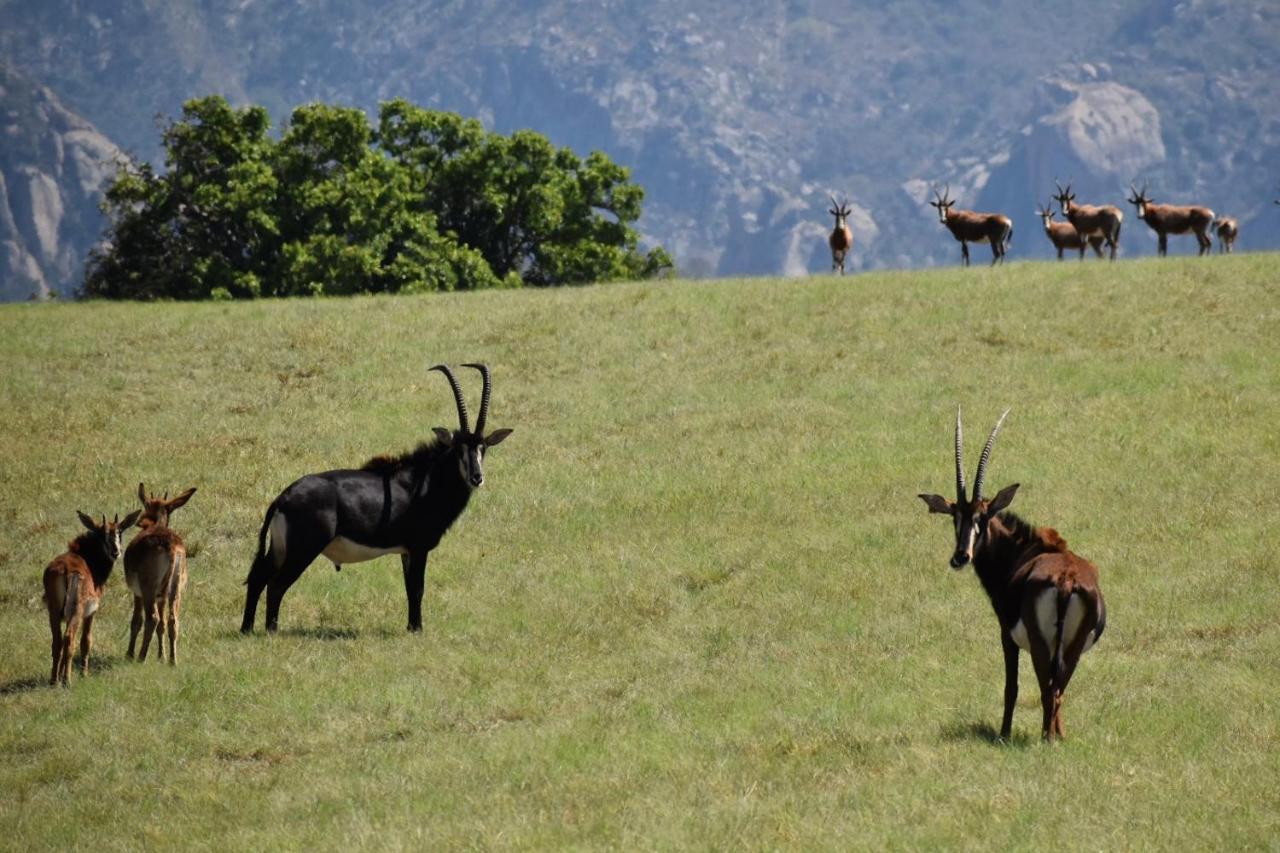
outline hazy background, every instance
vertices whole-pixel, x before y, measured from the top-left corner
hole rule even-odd
[[[583,153],[598,147],[626,166],[648,191],[642,233],[671,250],[683,275],[800,274],[828,270],[826,194],[848,195],[854,208],[854,269],[955,264],[960,250],[923,202],[929,182],[948,182],[961,206],[1006,212],[1016,220],[1011,259],[1052,256],[1033,207],[1048,200],[1054,176],[1074,180],[1080,201],[1121,204],[1129,180],[1146,180],[1156,201],[1205,204],[1241,220],[1241,250],[1280,247],[1280,65],[1280,5],[1272,0],[1123,1],[1074,3],[910,0],[891,4],[817,0],[533,2],[346,2],[342,0],[0,1],[0,299],[17,299],[78,286],[85,253],[103,232],[96,199],[121,150],[158,163],[158,122],[177,115],[184,99],[214,93],[268,107],[277,127],[299,103],[319,101],[373,110],[392,96],[477,117],[499,132],[529,127]],[[1122,254],[1151,254],[1155,240],[1126,204]],[[1174,254],[1194,251],[1193,239],[1172,240]]]

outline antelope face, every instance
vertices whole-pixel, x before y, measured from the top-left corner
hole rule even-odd
[[[1149,198],[1145,196],[1145,189],[1140,192],[1136,190],[1131,186],[1132,195],[1128,199],[1129,203],[1135,205],[1138,218],[1144,219],[1147,206],[1152,202]]]
[[[1068,215],[1076,196],[1071,191],[1071,186],[1069,183],[1065,189],[1057,184],[1058,194],[1052,198],[1059,203],[1061,211],[1064,216]]]
[[[939,198],[938,200],[928,203],[937,209],[940,223],[946,224],[947,220],[947,214],[955,202],[944,198]]]
[[[158,497],[153,494],[148,495],[143,484],[139,482],[138,493],[139,499],[143,506],[141,517],[144,527],[151,526],[168,526],[171,514],[186,503],[196,491],[194,487],[187,490],[169,501],[167,490],[163,495]]]
[[[1045,231],[1051,231],[1051,223],[1055,215],[1055,212],[1047,207],[1037,208],[1037,213],[1042,220]]]
[[[122,535],[125,530],[134,525],[142,511],[135,511],[127,515],[122,522],[117,514],[113,521],[108,522],[104,514],[100,522],[96,522],[90,517],[81,512],[77,513],[82,524],[85,528],[95,535],[105,554],[111,562],[117,560],[122,550]]]
[[[458,431],[451,433],[443,428],[437,427],[434,432],[451,446],[456,456],[459,478],[471,489],[478,488],[484,484],[483,461],[487,449],[500,443],[513,431],[509,429],[499,429],[486,436],[476,433],[465,433]]]

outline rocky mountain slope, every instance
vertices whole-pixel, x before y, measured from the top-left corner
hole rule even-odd
[[[1033,212],[1058,177],[1074,180],[1081,200],[1121,203],[1129,180],[1146,180],[1160,201],[1198,201],[1242,219],[1242,249],[1280,244],[1273,192],[1280,170],[1280,7],[1269,0],[1087,0],[1067,10],[1044,0],[874,3],[857,0],[688,0],[498,3],[493,0],[391,0],[375,5],[322,0],[179,0],[167,3],[1,2],[0,58],[50,89],[122,147],[154,160],[158,135],[152,116],[176,114],[184,98],[214,92],[267,106],[278,122],[298,103],[314,100],[373,107],[395,96],[480,117],[497,130],[531,127],[580,150],[601,148],[632,168],[649,193],[641,229],[671,250],[684,274],[801,273],[826,269],[827,193],[848,196],[855,210],[854,268],[956,263],[960,251],[923,203],[931,182],[949,182],[961,205],[1004,210],[1016,220],[1013,258],[1051,255]],[[1154,241],[1131,216],[1122,245],[1125,255],[1148,253]]]

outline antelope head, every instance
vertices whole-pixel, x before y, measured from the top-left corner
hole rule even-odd
[[[78,510],[77,514],[82,524],[93,536],[95,542],[100,545],[105,556],[112,562],[119,558],[122,548],[122,532],[135,524],[141,514],[141,509],[128,514],[122,522],[117,514],[113,520],[109,522],[103,514],[100,522]]]
[[[485,436],[484,431],[489,406],[491,390],[491,376],[488,368],[485,364],[469,363],[462,366],[480,371],[483,381],[482,398],[474,432],[470,429],[467,409],[458,381],[448,366],[442,363],[431,368],[444,374],[453,391],[458,412],[459,428],[452,432],[442,427],[436,427],[432,430],[444,444],[456,452],[459,466],[459,477],[472,489],[480,487],[484,481],[482,466],[483,458],[487,448],[498,445],[511,433],[511,429],[498,429]]]
[[[1131,183],[1131,195],[1128,199],[1129,203],[1135,205],[1137,214],[1140,219],[1145,217],[1147,205],[1151,204],[1152,200],[1146,195],[1148,187],[1144,184],[1142,191],[1137,190]]]
[[[1055,185],[1058,191],[1053,198],[1059,202],[1061,210],[1064,216],[1067,215],[1076,196],[1071,190],[1071,186],[1069,182],[1065,189],[1055,180]]]
[[[829,213],[835,217],[835,230],[840,230],[847,227],[847,218],[852,212],[846,200],[838,204],[833,196],[829,196],[832,206]]]
[[[144,484],[140,482],[138,489],[138,498],[143,505],[140,522],[143,528],[154,526],[169,527],[169,519],[172,512],[186,504],[196,491],[194,487],[187,490],[170,500],[166,490],[162,496],[151,495],[144,489]]]
[[[1048,204],[1042,206],[1037,206],[1037,214],[1042,220],[1046,231],[1048,231],[1055,214],[1050,205]]]
[[[940,223],[946,224],[947,220],[947,215],[951,207],[955,204],[955,200],[949,198],[949,182],[940,196],[934,186],[933,191],[935,196],[935,200],[928,203],[937,209]]]
[[[958,407],[955,431],[955,449],[956,501],[952,502],[938,494],[919,494],[931,513],[949,514],[952,518],[956,535],[955,549],[950,561],[951,568],[958,570],[971,561],[984,542],[991,518],[1006,508],[1012,501],[1020,484],[1015,483],[1002,489],[994,498],[989,500],[983,497],[984,476],[994,442],[1009,410],[1003,413],[992,430],[982,451],[976,471],[972,498],[967,497],[963,460],[963,437],[960,411]]]

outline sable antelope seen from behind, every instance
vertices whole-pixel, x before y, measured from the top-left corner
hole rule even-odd
[[[829,211],[835,218],[835,223],[828,240],[832,256],[832,271],[839,270],[840,274],[844,274],[846,256],[851,251],[853,244],[853,234],[847,223],[847,218],[852,212],[846,203],[837,203],[833,195],[831,198],[832,207]]]
[[[1147,223],[1158,235],[1158,254],[1164,257],[1167,253],[1167,236],[1171,234],[1178,235],[1193,231],[1199,245],[1199,256],[1211,252],[1212,244],[1209,231],[1215,219],[1215,213],[1207,207],[1154,204],[1146,194],[1147,190],[1145,184],[1142,191],[1138,191],[1131,185],[1132,196],[1127,200],[1136,207],[1138,217]]]
[[[1092,247],[1098,257],[1102,257],[1101,247],[1104,239],[1098,236],[1090,237],[1087,241],[1083,239],[1075,227],[1070,222],[1058,223],[1052,221],[1056,213],[1047,206],[1037,208],[1037,213],[1042,219],[1046,234],[1057,251],[1057,258],[1061,261],[1065,249],[1078,250],[1080,259],[1084,257],[1086,245]]]
[[[143,505],[138,532],[125,550],[124,564],[127,584],[134,597],[134,604],[127,655],[130,659],[134,658],[138,633],[146,625],[138,660],[145,661],[153,635],[157,635],[157,659],[163,661],[165,640],[167,635],[169,663],[176,666],[176,650],[181,600],[187,581],[187,550],[181,536],[169,526],[171,514],[187,503],[197,489],[191,488],[169,501],[167,492],[161,497],[147,494],[143,484],[139,483],[138,496]]]
[[[1218,237],[1220,253],[1232,253],[1234,244],[1238,234],[1238,224],[1236,219],[1232,217],[1222,217],[1214,221],[1214,228]]]
[[[74,642],[77,631],[81,632],[80,652],[82,674],[87,675],[89,658],[92,645],[92,627],[100,602],[103,589],[121,552],[121,536],[138,518],[140,511],[131,513],[121,522],[118,515],[110,522],[103,516],[99,523],[78,510],[79,520],[86,530],[68,544],[68,550],[49,563],[43,574],[44,599],[47,608],[52,638],[52,664],[50,684],[68,684]]]
[[[962,246],[963,265],[968,266],[970,261],[968,243],[990,243],[993,254],[992,266],[998,261],[1002,262],[1013,234],[1013,224],[1010,218],[1001,214],[978,213],[966,210],[951,210],[956,201],[949,198],[949,186],[940,196],[934,187],[935,201],[928,203],[937,209],[940,222],[946,226]]]
[[[977,575],[992,604],[999,622],[1005,669],[1004,712],[999,736],[1008,739],[1017,697],[1019,649],[1029,651],[1039,683],[1043,715],[1042,736],[1046,739],[1063,736],[1061,709],[1063,694],[1083,653],[1099,639],[1105,626],[1105,608],[1095,566],[1069,550],[1066,543],[1053,528],[1035,528],[1006,510],[1020,485],[1015,483],[1000,490],[992,500],[983,497],[984,478],[992,447],[1008,411],[1001,415],[986,442],[977,467],[972,498],[967,498],[962,453],[963,438],[960,413],[957,409],[955,433],[956,502],[935,494],[919,495],[933,513],[950,515],[955,529],[955,548],[949,564],[957,571],[972,560]]]
[[[422,628],[421,606],[428,555],[466,507],[472,492],[483,484],[482,462],[487,450],[501,443],[511,432],[510,428],[484,433],[491,392],[490,370],[483,364],[463,365],[481,372],[483,383],[482,398],[474,432],[468,426],[468,414],[462,392],[452,371],[444,364],[430,368],[443,373],[453,390],[459,421],[459,429],[434,428],[436,439],[398,457],[375,457],[358,470],[342,469],[304,476],[286,488],[268,507],[260,532],[257,552],[245,583],[248,587],[241,631],[252,632],[258,601],[264,588],[267,592],[266,630],[276,631],[281,597],[315,559],[324,554],[340,569],[342,564],[361,562],[389,554],[400,554],[408,607],[408,630],[416,632]]]
[[[1111,261],[1116,258],[1123,219],[1123,212],[1115,206],[1078,205],[1074,203],[1075,196],[1069,183],[1065,189],[1055,181],[1058,192],[1054,197],[1060,204],[1062,213],[1083,238],[1087,238],[1101,257],[1098,245],[1104,241],[1109,247]]]

